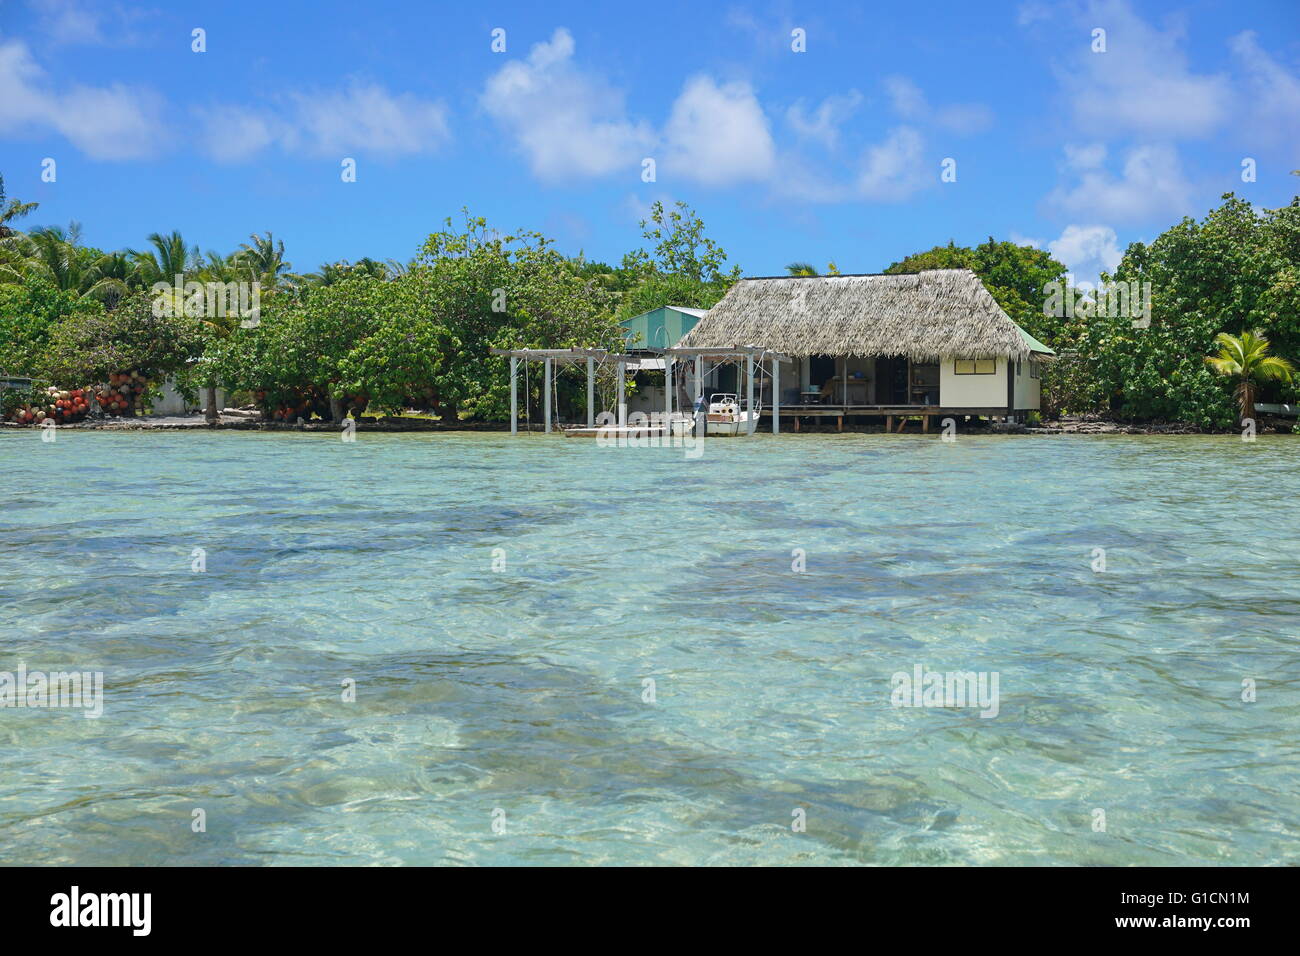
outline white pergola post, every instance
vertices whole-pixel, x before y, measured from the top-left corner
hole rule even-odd
[[[673,357],[665,354],[664,359],[665,391],[665,436],[671,437],[672,431],[671,425],[673,412]]]
[[[751,353],[746,356],[746,394],[747,410],[752,412],[755,411],[754,404],[754,384],[755,366],[753,354]],[[748,427],[748,433],[752,434],[756,427],[757,423],[757,416],[755,415],[751,420]]]
[[[621,427],[626,425],[627,415],[627,407],[625,393],[625,361],[620,359],[617,364],[616,400],[617,404],[617,424]]]
[[[586,360],[587,372],[587,427],[594,427],[595,419],[594,405],[595,399],[594,368],[594,359],[589,355]]]
[[[702,406],[703,392],[703,377],[702,373],[703,355],[696,355],[694,360],[693,393],[697,436],[703,436],[705,432],[706,409]]]
[[[551,430],[551,394],[552,372],[552,358],[548,356],[544,360],[545,373],[544,378],[544,432],[548,434]]]
[[[773,356],[772,361],[772,390],[773,394],[772,401],[772,434],[779,434],[780,398],[780,363],[779,356]]]
[[[517,384],[518,356],[510,356],[510,411],[511,423],[510,430],[512,435],[517,435],[518,429],[517,413],[518,409]]]

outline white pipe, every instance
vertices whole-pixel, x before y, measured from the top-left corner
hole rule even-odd
[[[774,356],[772,360],[772,388],[773,392],[772,429],[773,434],[779,434],[780,396],[780,365],[779,358]]]
[[[747,374],[746,391],[747,411],[754,412],[754,359],[752,353],[746,357],[746,370]],[[756,427],[757,423],[757,418],[755,415],[750,421],[748,427],[748,433],[752,434]]]
[[[594,405],[595,397],[594,372],[594,359],[589,355],[586,360],[587,372],[587,425],[589,428],[594,427],[595,419]]]
[[[702,404],[703,392],[702,367],[704,357],[697,355],[694,360],[694,413],[696,417],[696,427],[697,437],[703,437],[705,433],[705,409]]]
[[[617,363],[616,399],[617,405],[617,423],[621,427],[626,425],[627,415],[627,407],[625,395],[625,361],[621,360]]]
[[[665,435],[671,438],[671,424],[673,412],[673,360],[671,356],[665,354],[664,361],[665,387]]]
[[[518,429],[517,413],[518,409],[517,386],[518,356],[511,356],[510,363],[510,385],[511,389],[510,404],[510,418],[511,422],[510,429],[512,435],[517,435]]]
[[[544,405],[544,415],[545,421],[544,432],[548,434],[551,430],[551,394],[552,372],[552,358],[546,357],[544,361],[545,370]]]

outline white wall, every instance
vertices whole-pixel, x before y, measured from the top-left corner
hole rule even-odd
[[[1020,364],[1020,375],[1016,377],[1015,390],[1015,403],[1016,409],[1021,410],[1029,409],[1036,410],[1040,408],[1040,379],[1032,378],[1030,366],[1032,359],[1025,358]],[[1041,365],[1039,365],[1039,373],[1041,376]]]
[[[157,396],[152,403],[152,414],[162,416],[176,416],[203,409],[206,398],[206,389],[200,389],[195,403],[187,403],[174,386],[172,379],[168,378],[160,388]],[[218,410],[226,406],[227,393],[219,387],[216,394]]]
[[[949,356],[940,362],[940,405],[945,408],[1005,408],[1007,400],[1007,359],[997,358],[994,374],[970,375],[959,375],[954,373],[954,360]]]

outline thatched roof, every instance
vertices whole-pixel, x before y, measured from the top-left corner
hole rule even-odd
[[[973,272],[966,269],[927,270],[916,274],[753,278],[739,281],[678,344],[683,347],[762,346],[787,355],[907,356],[916,361],[1001,356],[1027,357],[1034,349]]]

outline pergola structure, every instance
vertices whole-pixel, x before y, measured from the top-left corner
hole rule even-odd
[[[595,371],[597,363],[613,362],[616,366],[617,424],[621,427],[627,426],[627,406],[624,393],[627,365],[639,362],[646,354],[663,355],[665,382],[665,421],[671,421],[674,410],[674,364],[677,359],[694,359],[693,401],[697,407],[703,396],[703,361],[745,361],[747,409],[754,409],[754,386],[756,364],[760,369],[763,361],[770,360],[773,383],[773,404],[772,425],[773,433],[779,433],[780,411],[779,401],[780,363],[789,359],[766,348],[754,346],[735,347],[640,349],[641,354],[619,353],[600,348],[544,349],[540,348],[490,349],[491,354],[510,358],[511,406],[511,435],[518,432],[518,404],[517,383],[519,362],[541,361],[544,366],[543,406],[544,432],[551,432],[551,392],[555,365],[586,363],[587,374],[587,428],[595,427]]]
[[[511,409],[511,435],[518,432],[518,405],[517,382],[519,362],[540,361],[544,366],[543,408],[544,432],[551,432],[551,391],[555,365],[586,363],[587,374],[587,427],[595,427],[595,371],[597,359],[603,364],[611,360],[617,365],[618,424],[626,425],[627,406],[623,396],[625,389],[625,377],[627,365],[638,361],[639,356],[597,348],[542,349],[523,348],[519,349],[490,349],[491,354],[510,357]]]
[[[773,382],[772,434],[779,434],[780,412],[780,363],[789,359],[785,356],[760,346],[733,346],[729,347],[675,347],[662,350],[666,358],[665,365],[666,390],[671,397],[672,390],[672,365],[675,358],[694,359],[693,397],[697,406],[702,398],[703,361],[727,362],[745,360],[746,397],[746,410],[754,410],[754,386],[756,365],[760,370],[764,360],[770,361],[770,372]],[[757,415],[754,420],[756,428]]]

